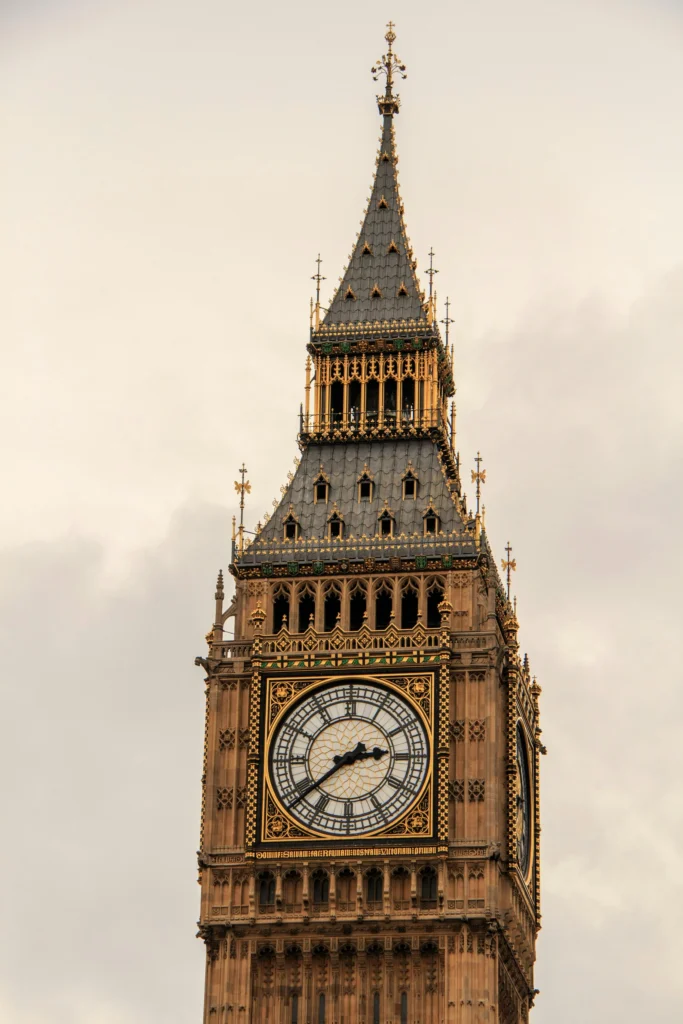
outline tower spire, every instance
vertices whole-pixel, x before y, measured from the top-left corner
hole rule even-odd
[[[416,261],[407,235],[398,185],[396,152],[393,122],[400,106],[399,97],[394,91],[395,77],[406,78],[405,66],[392,50],[395,38],[394,23],[390,21],[385,37],[389,47],[372,68],[374,81],[385,75],[386,83],[384,94],[377,97],[378,107],[383,119],[379,153],[372,190],[359,234],[342,278],[323,320],[323,328],[338,324],[383,321],[421,321],[423,326],[427,326],[427,311],[416,274]]]

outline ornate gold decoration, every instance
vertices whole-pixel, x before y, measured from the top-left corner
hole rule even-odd
[[[262,607],[261,608],[260,599],[256,607],[252,612],[249,618],[249,624],[253,626],[256,631],[261,629],[266,618],[266,613]]]

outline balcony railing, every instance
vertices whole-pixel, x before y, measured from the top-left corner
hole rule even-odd
[[[301,414],[301,433],[305,435],[325,435],[346,434],[350,436],[366,434],[417,432],[427,431],[437,428],[447,430],[447,424],[442,407],[418,410],[410,407],[399,410],[382,410],[362,411],[354,406],[345,412],[339,411],[323,414]]]

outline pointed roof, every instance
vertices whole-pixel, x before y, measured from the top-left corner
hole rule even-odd
[[[373,69],[375,78],[384,73],[387,80],[385,94],[377,98],[383,124],[372,192],[361,229],[348,266],[323,321],[324,325],[354,323],[365,321],[420,320],[427,322],[427,314],[416,272],[416,264],[406,231],[398,185],[396,148],[393,120],[399,109],[399,97],[393,93],[393,76],[395,72],[405,78],[404,67],[393,52],[392,46],[395,36],[391,22],[387,33],[388,51]]]

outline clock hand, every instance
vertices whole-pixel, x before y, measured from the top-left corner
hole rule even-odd
[[[330,769],[301,793],[294,802],[290,804],[288,809],[290,810],[299,803],[302,799],[319,786],[341,768],[346,765],[355,763],[358,760],[366,759],[371,757],[378,761],[381,756],[389,752],[376,747],[371,751],[367,751],[365,744],[359,741],[353,751],[348,751],[343,755],[335,755],[333,767]]]
[[[351,762],[354,753],[358,752],[358,747],[365,749],[364,745],[359,743],[354,751],[347,752],[342,756],[337,755],[334,759],[335,763],[331,769],[330,769],[301,793],[294,802],[290,804],[288,809],[290,810],[295,806],[306,796],[313,790],[317,788],[343,766]]]

